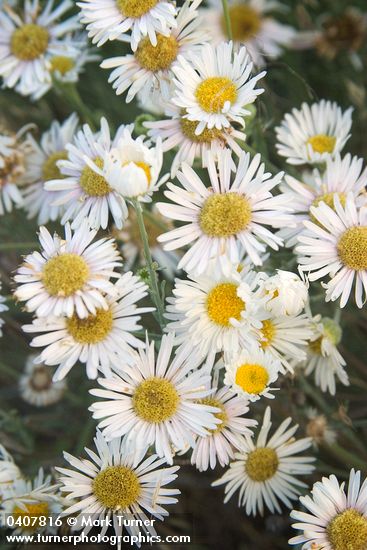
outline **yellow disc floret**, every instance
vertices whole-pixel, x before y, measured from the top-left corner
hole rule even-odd
[[[260,13],[249,5],[239,3],[230,7],[229,11],[233,40],[241,42],[245,42],[257,35],[261,27],[261,22],[262,24]],[[223,16],[221,24],[223,31],[226,32],[226,24]]]
[[[337,247],[338,254],[341,261],[348,268],[355,270],[367,270],[367,226],[356,226],[348,229],[343,233],[338,242]]]
[[[75,67],[75,62],[72,57],[62,56],[54,56],[51,60],[51,72],[58,72],[62,75],[65,75]]]
[[[208,430],[212,435],[219,433],[225,428],[228,420],[228,416],[224,407],[223,403],[214,398],[208,397],[201,400],[200,401],[201,404],[220,409],[221,412],[213,413],[215,417],[221,421],[221,423],[217,425],[216,429]]]
[[[212,113],[221,113],[226,103],[228,102],[232,105],[237,99],[237,89],[235,84],[227,77],[210,77],[201,82],[196,89],[195,94],[197,100],[200,106],[205,112]]]
[[[44,54],[48,46],[49,40],[49,34],[46,28],[36,24],[29,23],[20,27],[13,32],[10,42],[10,50],[14,56],[23,61],[32,61]]]
[[[225,142],[223,131],[215,128],[211,129],[205,128],[200,135],[196,135],[195,131],[198,125],[198,121],[192,121],[182,117],[180,121],[181,130],[185,137],[186,137],[195,143],[203,144],[201,143],[210,143],[215,140],[221,140]]]
[[[140,18],[148,12],[157,5],[160,0],[116,0],[116,4],[118,8],[125,17],[132,18]]]
[[[157,45],[153,46],[150,41],[149,37],[144,38],[139,44],[136,52],[135,53],[135,57],[143,68],[153,72],[155,72],[168,69],[176,59],[179,49],[179,45],[176,38],[173,36],[164,36],[158,33],[157,38]]]
[[[55,296],[63,296],[67,297],[82,289],[88,278],[89,274],[89,269],[84,259],[76,254],[70,253],[63,253],[48,260],[43,270],[43,284],[50,295]]]
[[[71,318],[67,319],[66,324],[68,332],[76,342],[83,344],[95,344],[104,340],[111,331],[113,324],[113,315],[111,310],[97,309],[95,315],[89,315],[88,317],[81,319],[76,315],[74,314]]]
[[[321,202],[325,202],[328,206],[334,210],[335,210],[334,201],[335,196],[338,196],[341,204],[344,208],[346,201],[346,196],[344,193],[338,192],[330,192],[316,197],[312,203],[311,206],[317,207]],[[315,217],[311,213],[310,218],[312,222],[318,225],[321,225]]]
[[[278,469],[279,461],[276,451],[274,449],[267,447],[260,447],[248,453],[245,469],[251,480],[258,482],[263,482],[273,477],[276,473]]]
[[[314,136],[313,136],[308,139],[307,144],[310,144],[314,152],[321,153],[319,154],[325,153],[329,153],[331,154],[334,150],[336,142],[336,138],[334,136],[330,136],[325,134],[319,134]]]
[[[204,233],[211,237],[229,237],[237,234],[245,229],[251,221],[252,213],[251,206],[245,197],[233,192],[222,194],[217,193],[212,195],[204,202],[199,218],[200,227]]]
[[[69,157],[66,151],[58,151],[53,153],[47,158],[43,164],[42,168],[42,172],[43,180],[47,181],[55,179],[62,179],[66,177],[60,172],[60,168],[56,165],[59,160],[65,160]]]
[[[245,309],[245,303],[237,294],[238,285],[231,283],[222,283],[213,288],[208,294],[206,301],[206,308],[208,316],[214,323],[223,327],[231,327],[230,319],[235,319],[239,321],[241,318],[241,314]]]
[[[138,386],[133,395],[133,407],[137,415],[144,420],[150,423],[160,423],[172,417],[176,411],[178,407],[180,399],[176,389],[171,382],[162,378],[154,377],[143,381]]]
[[[259,394],[264,391],[266,387],[269,380],[269,375],[267,369],[263,366],[259,364],[255,364],[245,363],[238,367],[236,373],[235,379],[235,383],[239,386],[246,392],[250,394]]]
[[[86,166],[82,171],[80,178],[80,185],[86,194],[90,196],[99,197],[104,196],[111,192],[111,188],[104,177],[96,172],[88,166]],[[104,164],[102,158],[98,157],[94,159],[94,162],[98,168],[102,169]]]
[[[93,493],[100,503],[106,508],[113,510],[124,510],[137,502],[141,493],[141,486],[138,478],[135,472],[126,466],[118,465],[116,466],[110,466],[101,471],[95,478],[92,483]]]
[[[49,504],[46,502],[37,502],[35,503],[30,503],[24,504],[25,509],[15,506],[12,512],[12,515],[18,526],[27,531],[36,531],[40,526],[40,517],[49,517]]]
[[[333,518],[327,527],[327,534],[333,550],[367,550],[367,520],[361,513],[354,509],[348,509]]]
[[[260,344],[263,349],[271,345],[275,336],[276,330],[273,322],[269,319],[262,321],[262,326],[261,330],[263,338],[263,339],[260,343]]]

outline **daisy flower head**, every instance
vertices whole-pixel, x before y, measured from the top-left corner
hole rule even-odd
[[[246,437],[246,450],[235,454],[235,461],[231,463],[229,468],[220,479],[212,483],[213,487],[225,484],[225,504],[239,488],[238,505],[244,507],[247,515],[264,514],[264,504],[273,513],[281,513],[280,500],[286,507],[291,508],[291,501],[296,499],[301,488],[308,487],[297,478],[301,475],[308,475],[315,469],[311,463],[316,459],[308,456],[296,456],[311,446],[311,438],[293,439],[298,426],[289,427],[292,421],[290,417],[285,419],[268,441],[268,436],[271,426],[271,410],[268,406],[264,415],[263,422],[256,441]]]
[[[77,361],[86,364],[86,371],[89,378],[96,379],[99,370],[107,376],[111,376],[111,366],[119,367],[121,363],[131,361],[131,354],[134,349],[144,347],[144,343],[134,336],[133,332],[143,328],[138,324],[142,313],[149,312],[154,309],[149,307],[139,308],[136,303],[147,295],[147,285],[140,281],[138,277],[129,272],[121,276],[113,287],[114,295],[104,297],[106,307],[97,306],[95,312],[82,317],[75,311],[71,317],[43,317],[35,319],[31,325],[24,325],[23,331],[33,333],[43,333],[32,340],[31,347],[45,347],[35,362],[41,362],[47,365],[60,365],[53,377],[53,382],[58,382],[64,378]]]
[[[248,350],[243,350],[237,355],[233,355],[231,359],[225,360],[225,372],[224,383],[234,392],[240,397],[252,402],[259,400],[263,396],[269,398],[275,397],[271,392],[277,389],[270,386],[277,380],[281,369],[281,362],[268,352],[253,346]]]
[[[355,203],[353,194],[349,193],[346,198],[344,207],[338,195],[334,196],[334,208],[330,208],[324,201],[317,206],[309,209],[315,221],[304,221],[306,231],[298,237],[299,243],[295,251],[300,255],[298,259],[300,270],[307,273],[310,281],[314,281],[329,275],[330,279],[324,286],[326,290],[326,301],[334,301],[340,298],[340,308],[344,307],[348,301],[354,283],[355,281],[355,300],[358,307],[362,309],[367,291],[367,206],[358,207]]]
[[[0,74],[3,80],[3,85],[8,88],[15,88],[21,95],[29,95],[35,93],[39,87],[51,82],[50,67],[51,58],[57,55],[64,55],[73,51],[72,42],[64,40],[66,34],[78,28],[77,15],[61,22],[56,22],[74,4],[69,0],[62,0],[55,8],[53,0],[50,0],[42,11],[39,0],[26,0],[24,4],[24,12],[21,16],[11,10],[1,11],[0,16],[0,44],[2,52],[0,63]]]
[[[351,469],[349,477],[348,489],[345,488],[345,483],[340,483],[335,475],[323,477],[321,481],[315,483],[311,491],[311,495],[302,496],[298,499],[307,512],[295,510],[291,511],[291,518],[297,521],[291,526],[300,531],[300,534],[290,539],[289,544],[303,545],[301,549],[311,549],[314,545],[318,548],[328,550],[345,550],[349,548],[355,550],[363,550],[367,544],[367,483],[365,479],[361,486],[361,472]]]
[[[6,301],[5,297],[0,294],[0,314],[7,311],[9,309],[5,302],[7,302]],[[4,325],[4,320],[0,317],[0,338],[3,334],[2,329],[3,323]],[[1,280],[0,282],[0,292],[1,290]]]
[[[22,474],[20,470],[17,465],[16,465],[12,456],[5,448],[4,446],[0,444],[0,502],[2,501],[3,495],[13,484],[17,479],[22,479]]]
[[[206,129],[217,129],[228,128],[232,122],[237,122],[244,126],[244,116],[251,114],[245,106],[253,103],[264,90],[255,87],[258,81],[266,75],[264,71],[252,77],[251,76],[253,65],[249,58],[246,48],[242,47],[237,51],[233,52],[233,42],[224,42],[216,46],[205,44],[197,51],[189,52],[186,57],[180,56],[172,69],[175,75],[175,93],[171,101],[186,112],[185,117],[189,120],[198,122],[195,132],[198,136]]]
[[[283,241],[265,226],[278,228],[285,224],[292,224],[291,208],[287,206],[288,196],[282,193],[274,197],[272,191],[281,181],[283,173],[273,176],[266,172],[259,153],[251,160],[249,153],[242,153],[235,172],[232,177],[232,159],[230,150],[224,150],[217,160],[214,156],[208,156],[208,172],[210,179],[210,187],[206,187],[194,170],[185,163],[182,167],[182,171],[178,172],[177,177],[182,187],[168,182],[165,194],[173,203],[157,203],[158,210],[167,218],[185,223],[179,227],[160,236],[158,240],[163,243],[166,250],[173,250],[190,244],[190,248],[179,262],[178,268],[201,275],[207,269],[210,259],[215,258],[219,259],[228,257],[232,263],[239,263],[245,251],[255,265],[262,265],[261,255],[265,252],[267,245],[276,250],[282,245]]]
[[[344,207],[347,194],[352,193],[358,206],[366,205],[367,197],[365,190],[367,183],[367,168],[363,168],[364,160],[348,154],[343,157],[338,153],[333,157],[328,157],[326,161],[325,170],[321,171],[314,169],[311,175],[304,177],[308,180],[301,181],[291,176],[285,176],[284,181],[281,187],[284,192],[288,193],[294,210],[294,215],[297,222],[295,228],[282,228],[278,233],[285,241],[287,246],[294,246],[297,242],[297,238],[304,230],[303,221],[308,220],[315,221],[310,211],[311,206],[317,206],[324,201],[329,207],[334,209],[334,198],[337,194]]]
[[[180,257],[176,251],[165,251],[157,239],[161,233],[162,227],[173,228],[172,224],[160,215],[155,205],[152,208],[149,212],[149,216],[145,215],[144,221],[147,234],[149,247],[154,261],[159,265],[161,274],[169,279],[173,280]],[[142,266],[146,263],[143,246],[135,210],[130,206],[128,217],[122,230],[113,229],[112,233],[119,244],[121,243],[120,249],[124,262],[124,270],[131,270],[135,264]]]
[[[22,180],[25,170],[25,158],[28,148],[27,142],[21,142],[20,137],[23,131],[23,129],[16,135],[0,134],[0,215],[4,215],[7,212],[11,212],[14,204],[17,208],[23,206],[23,197],[18,185]]]
[[[74,112],[62,124],[55,120],[48,130],[42,134],[39,144],[30,133],[28,139],[30,146],[30,150],[26,157],[25,168],[25,172],[23,178],[24,183],[27,184],[23,192],[24,200],[24,207],[28,214],[28,218],[33,218],[37,217],[37,222],[42,225],[50,221],[55,221],[60,215],[60,207],[52,204],[61,193],[48,191],[44,187],[46,182],[50,180],[62,178],[58,162],[67,158],[66,145],[71,142],[75,133],[78,123],[78,117]]]
[[[114,138],[111,139],[109,126],[106,119],[102,117],[100,131],[94,133],[88,124],[84,125],[82,129],[77,132],[72,143],[67,145],[67,158],[58,163],[62,177],[53,179],[45,183],[46,191],[59,192],[60,196],[54,201],[55,205],[64,207],[65,212],[62,218],[62,224],[72,219],[72,229],[79,227],[87,218],[91,227],[97,229],[101,228],[106,229],[111,215],[116,226],[121,228],[127,216],[127,207],[124,198],[112,188],[106,178],[106,155],[119,141],[121,135],[132,131],[132,125],[119,127]]]
[[[325,443],[328,445],[332,445],[337,440],[337,435],[335,431],[330,427],[327,419],[325,415],[321,414],[315,409],[310,407],[305,411],[307,420],[305,431],[307,436],[311,437],[314,447],[317,448],[321,444]]]
[[[48,522],[42,522],[41,517],[48,517],[52,515],[58,516],[62,509],[61,499],[58,493],[56,485],[52,485],[51,475],[45,475],[41,467],[38,473],[34,479],[28,480],[21,478],[17,479],[3,491],[2,500],[0,506],[0,523],[4,527],[9,528],[9,524],[6,520],[6,517],[11,515],[17,521],[12,528],[15,534],[27,534],[47,532],[56,534],[58,527]]]
[[[245,435],[251,437],[252,433],[251,429],[258,424],[256,420],[242,417],[249,411],[248,403],[244,403],[244,400],[234,395],[228,387],[224,386],[208,397],[201,400],[202,403],[210,405],[221,410],[214,415],[221,421],[214,430],[210,430],[209,435],[197,437],[191,458],[191,463],[196,466],[199,471],[206,471],[209,467],[213,470],[218,462],[223,467],[229,463],[230,459],[234,459],[234,451],[242,449],[244,445],[243,440]]]
[[[118,139],[116,139],[109,153],[105,155],[103,172],[108,183],[113,192],[123,200],[128,199],[136,199],[142,202],[151,202],[151,196],[168,179],[168,174],[159,178],[163,162],[163,154],[160,140],[153,146],[149,140],[145,140],[143,136],[138,136],[135,140],[132,136],[132,127],[126,127],[122,131]]]
[[[37,407],[43,407],[54,404],[61,400],[66,389],[66,382],[64,381],[53,382],[52,377],[52,370],[47,366],[43,364],[37,364],[35,361],[36,355],[32,355],[27,358],[24,372],[19,379],[19,388],[22,399],[26,402]]]
[[[262,279],[260,284],[261,290],[268,299],[265,306],[267,311],[276,316],[284,316],[286,315],[295,316],[299,314],[303,311],[308,300],[308,289],[306,283],[295,273],[278,269],[275,275],[269,276],[262,272]]]
[[[331,395],[335,395],[336,391],[336,379],[340,381],[343,385],[349,385],[349,380],[348,375],[345,370],[346,363],[339,351],[337,347],[342,338],[342,330],[339,324],[331,318],[316,316],[311,325],[313,331],[308,343],[307,354],[307,358],[304,364],[306,376],[314,373],[315,383],[324,392],[328,391]]]
[[[169,118],[161,120],[152,121],[148,121],[144,124],[148,129],[148,135],[155,140],[159,138],[162,139],[162,148],[164,153],[173,149],[177,149],[171,168],[171,176],[175,177],[182,164],[186,162],[189,166],[193,165],[195,160],[200,159],[203,168],[207,167],[207,161],[208,153],[218,158],[222,153],[223,149],[227,148],[233,151],[237,156],[241,155],[242,150],[237,141],[245,141],[246,139],[244,132],[238,130],[231,124],[227,127],[219,130],[215,128],[211,129],[206,128],[200,135],[195,134],[198,122],[192,121],[185,117],[185,111],[171,104],[166,109],[166,114]]]
[[[157,45],[158,38],[157,34],[168,35],[171,28],[176,26],[175,14],[176,10],[174,3],[164,0],[83,0],[77,3],[81,10],[80,19],[86,26],[89,36],[96,45],[101,46],[108,40],[124,39],[131,43],[131,47],[135,51],[141,39],[147,38],[153,46]],[[129,31],[132,34],[126,35]]]
[[[283,48],[291,44],[296,34],[295,30],[290,26],[279,23],[272,15],[275,9],[283,10],[284,8],[280,3],[267,0],[247,0],[243,1],[229,0],[229,14],[233,40],[236,45],[245,45],[253,62],[257,65],[263,65],[266,58],[277,58],[281,55]],[[211,0],[208,7],[205,11],[205,20],[212,30],[215,42],[229,39],[226,29],[226,25],[220,0]]]
[[[31,312],[35,311],[39,317],[56,316],[66,315],[70,319],[75,312],[80,318],[87,318],[90,313],[95,315],[97,309],[108,310],[108,305],[105,295],[112,295],[116,292],[110,278],[119,278],[114,268],[121,265],[120,257],[113,239],[103,238],[92,243],[97,231],[90,229],[86,221],[73,234],[68,223],[65,227],[65,239],[60,238],[56,233],[52,236],[44,226],[40,227],[39,237],[41,248],[41,252],[36,251],[26,256],[23,263],[18,269],[14,279],[19,285],[15,292],[15,296],[18,300],[26,302],[26,310]]]
[[[198,276],[189,274],[187,280],[176,279],[172,297],[167,298],[166,317],[169,321],[167,329],[176,332],[176,343],[189,353],[194,353],[202,360],[206,360],[208,367],[214,364],[216,352],[234,353],[255,343],[260,336],[260,330],[262,326],[262,319],[267,316],[263,306],[264,300],[258,296],[256,277],[252,272],[245,273],[239,272],[234,268],[230,273],[224,273],[211,261],[205,275]]]
[[[300,109],[292,109],[291,113],[286,114],[280,126],[276,128],[277,143],[276,147],[279,155],[287,158],[287,162],[294,165],[311,164],[320,164],[325,162],[329,156],[334,156],[341,151],[349,138],[352,121],[352,107],[344,111],[334,102],[322,100],[317,103],[309,104],[303,103]]]
[[[140,533],[139,524],[145,534],[157,535],[151,518],[162,520],[169,515],[164,506],[177,503],[177,496],[181,491],[165,487],[177,478],[178,466],[160,468],[166,462],[155,455],[151,455],[143,459],[141,455],[127,452],[124,441],[118,438],[108,443],[98,429],[94,440],[96,452],[85,447],[88,459],[80,459],[64,452],[65,460],[70,463],[73,469],[57,467],[56,470],[60,473],[61,491],[66,493],[65,502],[71,501],[69,506],[61,515],[76,515],[77,521],[74,529],[79,530],[83,529],[83,517],[90,516],[103,521],[102,536],[107,531],[108,523],[106,519],[111,519],[116,536],[121,536],[124,526],[130,535],[138,537]],[[93,526],[85,526],[82,533],[88,533]],[[128,517],[128,522],[121,520]]]
[[[93,413],[93,418],[100,420],[99,425],[108,441],[121,436],[126,436],[127,445],[132,451],[146,449],[153,445],[157,455],[172,464],[174,450],[180,451],[189,445],[194,446],[195,435],[206,436],[222,421],[212,413],[221,412],[218,408],[201,401],[213,392],[205,386],[210,382],[210,377],[197,368],[197,362],[187,354],[177,354],[171,359],[174,341],[174,333],[163,336],[159,352],[155,359],[154,342],[147,342],[146,350],[139,350],[131,365],[122,365],[113,377],[97,380],[104,389],[91,389],[90,393],[105,400],[91,404],[90,409]]]
[[[178,8],[177,16],[175,20],[175,26],[165,34],[158,33],[154,44],[148,36],[141,39],[138,43],[132,54],[110,58],[103,61],[101,67],[107,69],[113,69],[108,81],[112,84],[118,96],[128,90],[125,102],[129,103],[137,94],[146,111],[145,104],[156,103],[163,106],[166,101],[170,99],[173,93],[172,81],[174,77],[173,66],[179,56],[186,58],[189,52],[196,51],[208,38],[207,29],[203,28],[203,22],[197,9],[202,0],[186,0],[182,7]]]

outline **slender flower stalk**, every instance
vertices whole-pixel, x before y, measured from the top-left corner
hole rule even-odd
[[[225,20],[227,36],[228,36],[229,40],[232,40],[232,31],[230,15],[228,5],[228,0],[222,0],[223,11]]]

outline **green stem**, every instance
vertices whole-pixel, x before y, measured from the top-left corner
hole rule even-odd
[[[54,86],[76,112],[88,123],[92,130],[95,130],[95,118],[92,112],[87,106],[81,97],[74,83],[61,83],[57,81]]]
[[[223,11],[225,20],[227,35],[230,41],[231,40],[233,39],[231,23],[230,15],[229,11],[228,2],[227,0],[222,0]]]
[[[326,446],[325,444],[325,448],[332,452],[343,464],[348,464],[355,468],[360,469],[365,473],[367,466],[366,460],[362,460],[353,453],[348,451],[337,444],[332,444],[334,445]]]
[[[163,328],[165,324],[164,317],[164,306],[158,283],[158,279],[149,245],[148,237],[144,222],[143,213],[140,202],[135,199],[132,202],[134,208],[137,216],[137,220],[143,245],[144,255],[149,274],[150,284],[150,288],[152,299],[156,307],[157,311],[158,320],[161,328]]]
[[[0,243],[0,251],[14,250],[35,249],[39,248],[39,243],[37,242],[9,242],[5,243]]]

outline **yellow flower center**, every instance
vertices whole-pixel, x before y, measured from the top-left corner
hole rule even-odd
[[[237,89],[235,84],[231,80],[226,77],[210,77],[201,82],[198,86],[195,92],[196,99],[203,110],[209,113],[221,113],[226,103],[230,102],[231,106],[237,99]]]
[[[176,411],[178,407],[180,399],[178,394],[175,388],[171,382],[162,378],[154,377],[143,381],[137,388],[133,396],[133,406],[137,415],[144,420],[150,423],[160,423],[172,417]]]
[[[50,295],[55,296],[63,296],[67,297],[82,289],[88,278],[89,274],[89,269],[87,264],[84,259],[76,254],[70,253],[63,253],[48,260],[43,271],[43,284]]]
[[[39,502],[32,504],[25,504],[25,510],[17,506],[15,506],[12,512],[12,516],[19,526],[25,530],[30,531],[36,531],[40,526],[40,517],[45,516],[49,516],[49,504],[46,502]]]
[[[267,447],[259,447],[249,453],[247,457],[245,468],[246,472],[252,481],[263,482],[273,477],[277,472],[279,461],[276,451],[274,449]]]
[[[144,38],[139,44],[136,52],[135,53],[135,57],[143,68],[150,71],[155,72],[168,69],[176,59],[179,51],[179,45],[177,39],[173,36],[164,36],[160,34],[157,34],[157,45],[153,46],[150,41],[149,37]]]
[[[52,386],[52,377],[50,368],[43,366],[41,366],[36,368],[31,377],[30,381],[30,385],[36,392],[40,392],[44,391],[48,389]]]
[[[236,41],[245,42],[257,35],[261,27],[261,18],[259,13],[249,5],[240,4],[232,5],[229,10],[231,25],[233,39]],[[224,17],[222,17],[221,25],[224,32],[226,33],[226,26]]]
[[[269,376],[268,372],[266,368],[259,364],[250,364],[246,363],[237,368],[235,379],[235,383],[239,386],[246,392],[250,394],[259,394],[264,391],[266,387],[269,380]]]
[[[213,288],[208,294],[206,301],[206,309],[209,317],[214,323],[223,327],[231,327],[230,319],[235,319],[239,321],[241,318],[241,314],[245,309],[245,303],[237,294],[238,285],[231,283],[222,283]]]
[[[229,237],[237,234],[245,229],[251,221],[252,211],[249,202],[242,196],[233,192],[223,194],[215,193],[210,196],[203,204],[199,219],[200,226],[203,232],[209,236],[214,238],[225,237]]]
[[[157,5],[160,0],[116,0],[117,7],[125,17],[130,18],[139,18],[148,12]]]
[[[185,137],[191,140],[192,142],[201,144],[204,143],[210,143],[215,140],[221,140],[225,142],[223,135],[223,131],[219,130],[215,128],[211,129],[205,128],[200,135],[196,135],[195,133],[198,123],[199,122],[189,120],[182,117],[180,121],[181,130]]]
[[[367,270],[367,226],[357,226],[347,229],[341,236],[337,245],[337,249],[341,262],[350,269],[357,270]]]
[[[111,192],[111,188],[104,177],[97,173],[91,168],[89,166],[85,166],[85,167],[82,171],[80,178],[80,185],[86,194],[90,196],[99,197],[104,196]],[[94,162],[98,168],[103,169],[103,159],[99,157],[94,159]]]
[[[95,478],[92,483],[93,492],[98,501],[106,508],[114,510],[123,510],[136,503],[141,493],[141,486],[138,478],[135,472],[127,466],[110,466],[101,471]]]
[[[332,153],[334,150],[336,142],[336,138],[333,136],[329,136],[325,134],[320,134],[313,136],[308,139],[307,144],[310,144],[314,152],[321,153],[319,154],[326,153]]]
[[[323,338],[321,335],[320,337],[313,341],[310,341],[309,343],[309,347],[312,352],[317,355],[322,355],[322,342]]]
[[[75,67],[75,63],[73,59],[71,57],[63,56],[54,56],[51,60],[51,72],[58,72],[62,74],[60,75],[64,75],[70,71]]]
[[[261,330],[263,338],[263,339],[260,343],[260,345],[263,349],[271,345],[274,339],[276,331],[276,329],[273,322],[270,319],[262,321],[262,326]]]
[[[331,208],[335,211],[334,202],[334,197],[337,195],[339,198],[342,206],[344,207],[346,203],[346,195],[343,193],[335,192],[329,192],[331,193],[326,193],[315,198],[311,205],[312,206],[316,207],[322,202],[324,202]],[[311,214],[310,213],[310,218],[312,222],[318,225],[321,225],[315,217]]]
[[[340,326],[332,319],[327,317],[322,318],[322,322],[324,334],[315,340],[308,343],[312,352],[319,355],[322,355],[322,342],[323,338],[327,338],[332,344],[336,346],[340,343],[342,336],[342,330]]]
[[[47,158],[43,164],[42,168],[42,172],[43,180],[47,181],[55,179],[64,179],[65,177],[60,171],[56,163],[60,160],[67,160],[68,156],[67,151],[58,151],[53,153]]]
[[[49,41],[49,34],[46,28],[36,24],[31,23],[25,24],[14,31],[11,37],[10,46],[11,51],[14,56],[23,61],[31,61],[36,59],[42,55],[47,49]]]
[[[89,315],[88,317],[81,319],[75,314],[70,318],[66,322],[68,332],[76,342],[83,344],[95,344],[104,340],[111,331],[113,324],[113,315],[111,310],[97,309],[96,311],[96,315]]]
[[[327,526],[327,534],[333,550],[367,550],[367,519],[354,509],[348,509],[333,518]]]
[[[212,436],[221,432],[226,426],[228,420],[228,416],[226,412],[223,404],[218,400],[214,398],[209,397],[201,400],[200,401],[201,404],[213,407],[220,409],[220,412],[216,413],[213,413],[215,417],[221,421],[221,423],[217,425],[216,429],[208,430]]]

